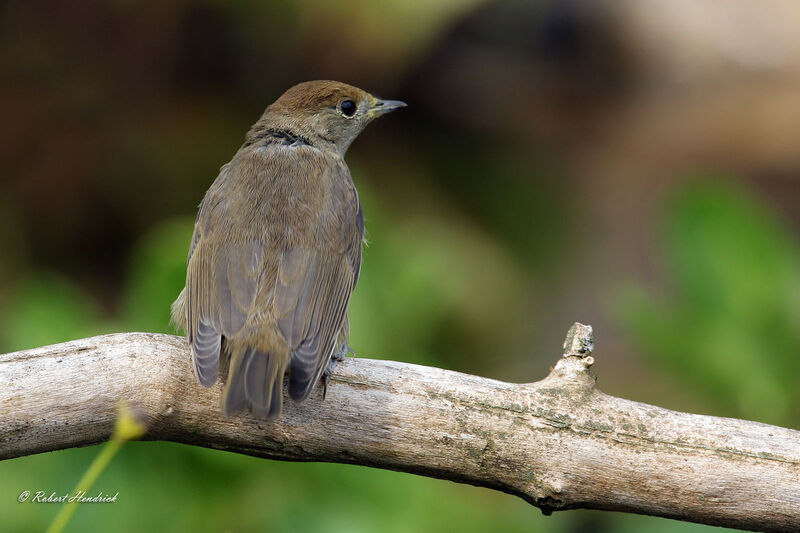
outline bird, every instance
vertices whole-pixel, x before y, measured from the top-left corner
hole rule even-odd
[[[188,252],[186,284],[171,307],[173,324],[186,332],[196,377],[202,387],[210,387],[217,381],[221,367],[228,372],[220,404],[225,415],[247,412],[258,418],[275,419],[282,412],[284,377],[289,372],[288,395],[297,403],[307,398],[324,373],[328,380],[335,364],[347,355],[349,336],[348,304],[360,274],[364,233],[364,212],[344,156],[350,145],[374,118],[406,106],[405,102],[380,99],[359,88],[338,81],[320,80],[301,83],[288,89],[262,113],[231,160],[224,165],[200,203]]]

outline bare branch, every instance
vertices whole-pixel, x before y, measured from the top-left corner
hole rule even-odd
[[[800,432],[754,422],[681,413],[606,395],[594,386],[591,327],[575,324],[565,342],[565,353],[547,378],[532,384],[511,384],[440,369],[389,361],[361,359],[343,361],[337,368],[324,401],[320,389],[299,406],[287,401],[282,418],[271,423],[244,416],[225,418],[219,410],[220,384],[205,390],[195,382],[184,338],[165,335],[130,333],[101,336],[0,356],[0,459],[105,442],[111,434],[118,400],[126,400],[143,412],[149,428],[146,439],[172,441],[282,460],[342,462],[398,470],[492,488],[518,495],[548,513],[554,510],[581,508],[617,510],[762,531],[800,531]]]

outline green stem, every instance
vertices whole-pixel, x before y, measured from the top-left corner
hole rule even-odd
[[[80,491],[88,492],[99,476],[120,449],[124,443],[124,440],[112,440],[107,443],[80,480],[73,492],[73,497]],[[78,503],[77,499],[65,503],[47,530],[47,533],[61,533],[77,508]]]
[[[132,412],[124,402],[119,405],[119,413],[111,439],[102,449],[80,480],[72,494],[73,499],[69,499],[61,508],[48,529],[46,533],[61,533],[64,529],[77,508],[79,498],[76,498],[80,490],[87,494],[101,474],[106,468],[125,442],[141,437],[147,429],[137,420]]]

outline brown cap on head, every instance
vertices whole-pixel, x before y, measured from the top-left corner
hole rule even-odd
[[[341,82],[326,80],[317,80],[304,82],[296,85],[287,90],[270,107],[283,109],[291,112],[314,111],[335,106],[346,98],[357,102],[366,98],[375,99],[368,93],[358,88]]]

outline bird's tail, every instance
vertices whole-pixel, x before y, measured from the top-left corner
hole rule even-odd
[[[254,347],[238,347],[231,350],[230,369],[227,382],[223,396],[223,411],[228,415],[249,409],[255,415],[262,418],[273,418],[279,415],[282,407],[283,379],[286,367],[286,358],[269,352],[262,351]]]

